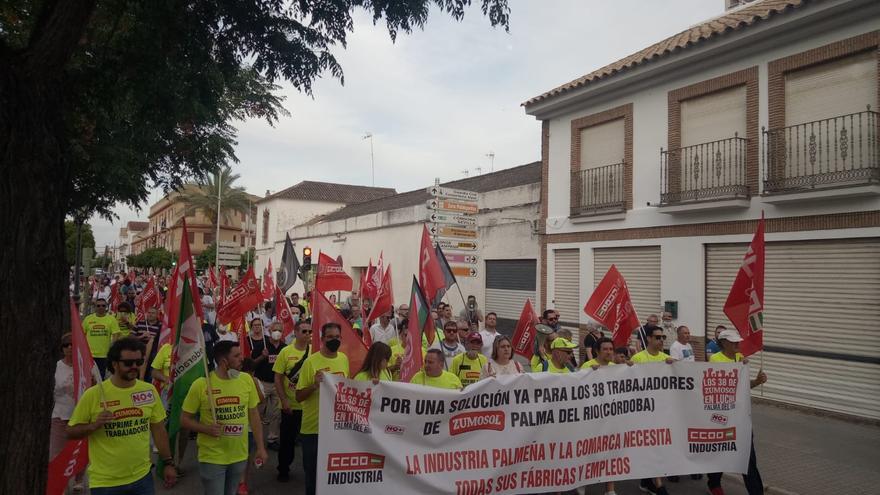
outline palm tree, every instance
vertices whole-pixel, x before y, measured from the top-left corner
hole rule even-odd
[[[220,199],[220,213],[227,224],[232,223],[230,214],[239,213],[250,214],[251,201],[243,187],[233,185],[241,176],[232,173],[230,167],[223,167],[200,183],[194,185],[189,184],[180,189],[180,195],[179,200],[186,205],[186,215],[190,215],[200,209],[211,223],[215,224],[217,218],[218,190]]]

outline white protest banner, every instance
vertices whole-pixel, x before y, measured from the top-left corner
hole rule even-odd
[[[533,373],[482,380],[461,392],[393,382],[358,382],[335,376],[325,376],[320,395],[320,434],[317,475],[318,494],[386,495],[390,493],[508,494],[545,493],[608,481],[713,472],[746,472],[751,440],[749,381],[748,367],[740,363],[654,363],[631,366],[619,365],[569,374]]]

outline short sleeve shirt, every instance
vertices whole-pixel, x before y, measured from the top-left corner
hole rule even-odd
[[[410,381],[410,383],[423,385],[431,387],[457,390],[462,388],[462,384],[457,375],[447,371],[442,371],[440,376],[434,377],[427,376],[423,369],[414,375]]]
[[[82,326],[91,352],[94,358],[106,358],[111,344],[111,335],[121,332],[116,317],[108,313],[103,316],[99,316],[93,313],[85,317],[82,322]]]
[[[296,410],[302,410],[302,405],[295,399],[295,391],[296,383],[289,380],[288,375],[293,369],[305,356],[306,349],[300,350],[295,348],[295,344],[291,343],[283,348],[277,356],[272,368],[273,373],[284,375],[283,381],[285,394],[290,403],[291,409]]]
[[[634,355],[631,360],[635,363],[641,364],[645,363],[660,362],[664,362],[671,356],[661,351],[654,355],[649,354],[646,350],[642,350]]]
[[[335,358],[329,358],[317,351],[311,354],[306,360],[301,369],[296,389],[300,390],[310,387],[315,383],[314,379],[317,372],[321,371],[342,376],[347,376],[349,372],[349,364],[347,356],[340,351]],[[315,390],[306,400],[302,402],[303,413],[300,434],[318,434],[319,426],[319,390]]]

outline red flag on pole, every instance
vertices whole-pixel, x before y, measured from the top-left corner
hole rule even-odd
[[[322,252],[320,252],[314,287],[316,291],[321,292],[336,290],[351,291],[353,285],[353,281],[345,272],[341,265],[335,260]]]
[[[254,274],[252,265],[247,271],[242,279],[229,296],[225,300],[223,305],[217,312],[217,320],[222,324],[226,324],[232,322],[241,317],[262,303],[262,295],[259,289],[259,284]]]
[[[321,328],[324,324],[332,322],[338,324],[341,329],[341,345],[339,350],[348,357],[350,369],[349,376],[356,374],[360,369],[366,356],[367,348],[348,322],[320,291],[313,291],[312,306],[312,352],[318,352],[321,348]]]
[[[243,357],[250,357],[252,350],[250,343],[248,331],[248,326],[245,319],[245,315],[243,314],[234,320],[231,326],[231,330],[238,338],[239,346]]]
[[[402,382],[408,382],[424,365],[422,353],[422,336],[426,328],[433,325],[430,315],[430,309],[415,277],[413,277],[408,324],[406,335],[407,343],[404,355],[401,362],[400,376]]]
[[[763,213],[758,223],[753,239],[744,257],[741,265],[724,306],[724,312],[739,332],[743,340],[740,344],[740,351],[745,357],[763,349],[763,316],[764,294],[765,250],[764,231],[765,227]]]
[[[229,288],[229,281],[227,275],[227,271],[226,267],[221,265],[218,274],[218,287],[219,289],[218,300],[216,303],[217,308],[223,306],[225,302]]]
[[[538,318],[532,306],[530,299],[526,299],[521,315],[517,323],[513,337],[513,352],[530,360],[534,353],[534,345],[537,334],[536,324],[539,322]]]
[[[360,289],[362,299],[373,299],[375,296],[377,287],[373,286],[373,277],[375,269],[370,258],[370,260],[367,269],[362,275]]]
[[[207,275],[208,275],[206,283],[206,288],[213,290],[218,287],[218,282],[215,267],[209,265],[207,271]]]
[[[419,271],[418,284],[424,292],[423,295],[427,301],[433,301],[438,291],[442,289],[446,288],[446,280],[440,263],[438,259],[428,231],[426,226],[423,226],[423,231],[421,239],[419,259]]]
[[[615,347],[625,346],[633,331],[640,326],[638,318],[632,304],[626,281],[616,268],[616,266],[612,265],[592,294],[584,308],[585,313],[612,331],[612,338]]]
[[[142,293],[137,296],[135,300],[136,306],[136,319],[140,321],[144,320],[147,310],[156,307],[161,307],[161,297],[155,285],[155,281],[152,277],[148,280],[147,284]]]
[[[372,291],[371,295],[371,299],[375,299],[378,295],[384,274],[384,261],[383,256],[384,252],[380,250],[380,254],[378,258],[376,267],[371,275],[371,279],[370,284]]]
[[[179,322],[182,292],[184,286],[183,281],[184,277],[189,279],[190,292],[199,320],[203,320],[204,316],[195,275],[195,267],[190,252],[186,223],[184,219],[180,246],[177,263],[170,279],[165,304],[165,313],[163,321],[163,328],[160,334],[159,347],[165,343],[173,344],[177,329],[175,328]]]
[[[88,464],[88,438],[74,440],[68,440],[62,450],[52,459],[48,466],[48,479],[46,491],[46,495],[59,495],[64,493],[71,478],[82,472]],[[91,379],[97,371],[83,330],[77,308],[71,298],[70,303],[71,333],[71,340],[73,356],[73,393],[74,403],[78,402],[83,393],[91,384]]]
[[[275,285],[275,300],[276,318],[283,324],[282,337],[282,341],[286,342],[288,337],[293,334],[295,327],[295,322],[290,311],[290,307],[279,286]]]
[[[263,280],[262,295],[264,300],[271,300],[274,296],[274,288],[275,286],[273,278],[273,273],[274,275],[271,258],[265,271],[263,276]]]
[[[117,313],[118,306],[121,301],[121,295],[119,290],[120,282],[116,282],[111,284],[111,290],[110,301],[108,301],[109,308],[112,313]]]
[[[386,269],[371,309],[371,310],[366,322],[370,322],[382,315],[393,310],[393,294],[391,270],[391,264]]]

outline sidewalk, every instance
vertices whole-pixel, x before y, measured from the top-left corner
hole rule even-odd
[[[844,494],[849,495],[871,495],[880,493],[880,469],[876,468],[880,460],[880,427],[854,423],[765,404],[753,404],[753,421],[758,465],[769,493],[784,495]],[[303,493],[302,474],[298,448],[297,458],[293,466],[291,483],[282,484],[275,481],[276,452],[270,450],[270,460],[264,468],[254,474],[251,486],[253,495]],[[196,494],[201,493],[197,466],[193,454],[195,450],[193,443],[183,464],[188,473],[174,490],[157,489],[157,493],[176,493]],[[670,495],[694,495],[707,493],[705,479],[695,481],[684,475],[680,483],[667,483]],[[740,475],[726,475],[723,484],[727,495],[746,495]],[[617,494],[622,495],[639,495],[638,481],[617,482]],[[602,486],[593,485],[585,488],[586,495],[603,495]]]

